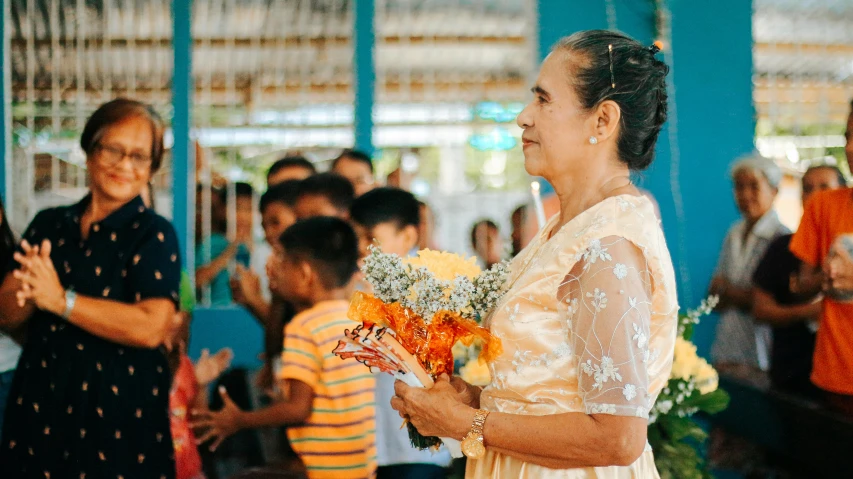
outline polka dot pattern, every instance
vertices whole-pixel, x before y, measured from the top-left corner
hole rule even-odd
[[[34,471],[44,478],[175,478],[175,470],[168,411],[169,374],[167,360],[159,349],[136,348],[105,341],[47,312],[37,312],[30,322],[29,339],[23,350],[19,370],[23,376],[13,383],[10,403],[0,450],[3,477],[33,477]],[[37,215],[23,237],[34,244],[46,239],[54,245],[51,257],[64,288],[73,288],[79,296],[131,304],[148,300],[168,300],[175,304],[180,280],[180,258],[175,231],[166,220],[145,208],[138,197],[106,218],[90,225],[86,235],[80,230],[88,203],[87,198],[77,205],[46,210]]]

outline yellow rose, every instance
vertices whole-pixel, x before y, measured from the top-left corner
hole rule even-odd
[[[448,281],[453,281],[457,275],[465,276],[472,280],[480,274],[481,270],[473,257],[466,259],[456,254],[445,252],[426,249],[418,252],[417,256],[404,259],[404,263],[411,265],[414,268],[424,267],[428,270],[438,279]]]
[[[694,371],[699,358],[696,352],[696,345],[679,337],[676,339],[672,369],[670,376],[671,379],[678,379],[689,380]]]
[[[707,394],[716,390],[718,386],[718,374],[714,368],[703,359],[695,375],[698,389],[702,394]]]
[[[468,383],[475,386],[487,386],[491,381],[490,371],[487,363],[476,358],[470,360],[467,364],[460,368],[459,373],[460,377]]]

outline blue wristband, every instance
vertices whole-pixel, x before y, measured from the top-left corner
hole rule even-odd
[[[69,289],[70,290],[66,290],[65,295],[66,304],[65,309],[62,315],[62,319],[69,320],[76,302],[77,295],[74,291]]]

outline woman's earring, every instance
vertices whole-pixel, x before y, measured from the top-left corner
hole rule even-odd
[[[598,141],[596,137],[594,136],[590,136],[589,139],[589,143],[592,145],[594,145],[598,143]]]

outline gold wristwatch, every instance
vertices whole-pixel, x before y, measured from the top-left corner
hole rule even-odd
[[[483,432],[484,424],[490,411],[480,409],[476,411],[471,429],[467,435],[462,439],[461,447],[463,454],[469,458],[474,459],[481,459],[485,454],[486,450],[484,444]]]

